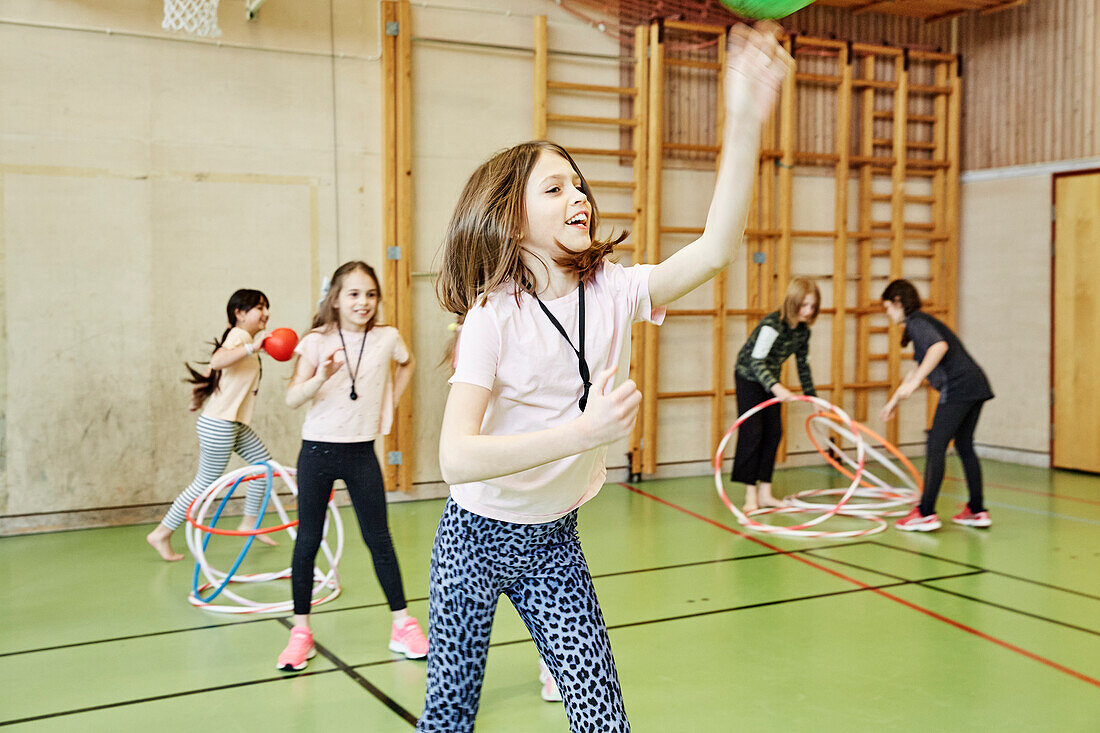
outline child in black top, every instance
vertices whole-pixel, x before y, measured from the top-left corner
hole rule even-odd
[[[901,344],[914,343],[914,360],[920,365],[906,377],[880,413],[881,420],[887,421],[893,417],[898,403],[911,395],[925,378],[941,394],[927,439],[924,485],[920,504],[894,526],[903,531],[933,531],[942,525],[935,511],[935,503],[943,479],[946,449],[952,438],[963,466],[969,492],[969,501],[960,514],[951,518],[956,524],[989,528],[991,520],[983,504],[981,467],[973,447],[973,436],[983,404],[994,396],[985,374],[952,331],[940,321],[921,311],[921,300],[914,286],[908,280],[895,280],[888,285],[882,296],[883,306],[891,320],[905,326]]]
[[[807,278],[793,278],[789,284],[782,309],[768,314],[758,324],[739,353],[735,370],[735,384],[738,415],[773,397],[786,401],[794,400],[794,394],[779,382],[783,362],[791,355],[795,355],[800,382],[805,395],[816,396],[808,360],[810,327],[816,318],[820,305],[820,294],[815,283]],[[732,481],[746,484],[745,512],[764,506],[779,506],[780,502],[772,496],[771,483],[776,453],[782,437],[781,411],[779,405],[774,405],[746,420],[739,429],[731,477]]]

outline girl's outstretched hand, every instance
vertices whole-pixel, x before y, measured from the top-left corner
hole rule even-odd
[[[729,30],[727,48],[727,67],[725,75],[725,102],[727,110],[735,120],[749,117],[755,124],[762,124],[772,113],[784,78],[793,67],[793,61],[789,53],[779,45],[777,36],[782,30],[779,25],[771,21],[761,21],[751,28],[741,23]]]
[[[343,365],[343,358],[337,358],[342,357],[343,347],[338,347],[324,357],[318,366],[317,372],[323,376],[323,381],[326,381],[334,375]]]
[[[617,370],[616,366],[599,373],[593,382],[585,412],[581,415],[582,430],[597,445],[604,445],[627,435],[633,427],[642,397],[634,381],[629,379],[607,394],[604,394],[607,385]]]

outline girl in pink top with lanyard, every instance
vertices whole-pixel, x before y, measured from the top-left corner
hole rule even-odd
[[[388,524],[383,479],[374,448],[374,439],[390,432],[393,409],[412,377],[413,359],[396,328],[375,324],[381,295],[375,271],[367,264],[356,260],[339,266],[313,320],[312,329],[294,349],[300,355],[285,400],[291,408],[309,404],[302,431],[303,440],[297,466],[299,523],[292,561],[293,626],[288,644],[276,662],[281,671],[303,670],[315,652],[310,624],[315,560],[321,542],[327,506],[335,480],[344,480],[377,576],[393,616],[389,648],[410,658],[424,658],[428,645],[416,619],[408,615],[401,575]],[[391,379],[391,363],[399,365]]]
[[[605,259],[620,238],[597,239],[598,212],[587,183],[565,148],[545,141],[527,142],[497,154],[476,170],[464,187],[445,238],[438,296],[446,309],[464,319],[460,348],[442,423],[439,457],[442,475],[451,488],[433,545],[430,571],[429,642],[426,701],[417,730],[464,733],[474,729],[496,603],[504,594],[517,609],[561,692],[571,731],[611,733],[629,729],[607,631],[577,534],[577,508],[595,496],[605,479],[606,446],[630,433],[641,397],[632,380],[613,386],[612,379],[634,321],[662,322],[665,306],[715,276],[732,262],[745,228],[763,122],[770,114],[789,60],[777,43],[773,25],[733,29],[725,80],[726,126],[714,195],[703,235],[661,264],[624,267]]]

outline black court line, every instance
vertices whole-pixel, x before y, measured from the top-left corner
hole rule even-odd
[[[1001,604],[974,596],[921,582],[918,585],[943,593],[981,604],[993,607],[1046,622],[1100,637],[1100,631],[1080,626],[1017,608]]]
[[[124,636],[106,638],[9,652],[0,653],[0,658],[100,644],[134,640],[160,636],[233,627],[237,626],[276,620],[281,617],[272,614],[254,617],[244,620],[190,627],[149,632]],[[382,607],[388,607],[388,602],[383,601],[373,604],[362,604],[340,608],[317,610],[311,611],[311,615],[340,612]],[[427,596],[417,598],[408,598],[407,602],[417,602],[428,601]]]
[[[1100,636],[1100,631],[1076,625],[1047,616],[1027,611],[956,591],[928,584],[935,581],[943,580],[947,578],[932,578],[913,581],[917,585],[932,590],[996,608],[1093,635]],[[807,552],[814,558],[858,569],[877,573],[890,577],[900,577],[850,562],[837,560],[827,556]],[[967,577],[993,573],[984,569],[976,569],[968,573],[962,573],[955,577]]]
[[[964,567],[983,570],[988,573],[1039,586],[1079,596],[1092,600],[1100,601],[1100,597],[1089,593],[1056,585],[1033,579],[960,561],[919,550],[892,545],[878,540],[868,540],[867,543],[890,549],[917,555]],[[839,548],[844,545],[835,545]]]
[[[1004,640],[887,591],[871,587],[861,581],[844,575],[819,563],[800,555],[792,554],[790,557],[843,580],[865,588],[881,597],[977,637],[1094,686],[1100,688],[1100,680],[1068,667],[1053,660]],[[764,540],[746,533],[631,485],[619,482],[623,488],[675,510],[696,518],[718,529],[772,550],[779,550],[776,546]]]
[[[230,627],[279,619],[277,615],[263,615],[242,620],[191,627],[163,630],[123,636],[113,637],[7,652],[0,652],[0,659],[19,655],[61,650],[93,645],[135,640],[160,636]],[[769,552],[662,566],[656,566],[625,571],[617,571],[592,575],[594,579],[688,567],[783,555],[835,547],[835,545],[823,545],[818,547],[779,552]],[[385,600],[376,603],[355,605],[336,608],[322,608],[311,610],[311,615],[329,614],[383,607],[389,607]],[[428,597],[406,598],[408,603],[428,601]],[[856,542],[849,546],[865,544],[867,542]]]
[[[74,709],[15,719],[0,721],[0,727],[108,709],[206,693],[245,687],[281,681],[291,677],[284,675],[215,686],[153,696]],[[294,677],[317,676],[336,672],[341,670],[336,669],[297,673]]]
[[[767,552],[697,561],[649,567],[631,570],[609,572],[591,575],[592,580],[627,575],[717,564],[770,557],[779,557],[785,555],[818,550],[829,549],[837,545],[831,544],[817,547],[775,552]],[[866,544],[862,541],[853,543],[853,545]]]
[[[344,673],[411,725],[415,725],[417,719],[399,704],[355,671],[361,669],[406,661],[398,658],[377,661],[356,665],[348,665],[329,650],[315,642],[318,652],[334,665],[334,669],[291,673],[278,676],[128,700],[4,721],[0,721],[0,727],[95,711],[262,684],[303,677],[324,675],[336,672]],[[771,606],[866,592],[873,590],[905,586],[978,574],[975,571],[923,579],[918,581],[905,580],[884,584],[756,603],[607,626],[609,631],[653,624],[669,622]],[[491,648],[533,643],[530,637],[490,644]],[[250,621],[277,621],[288,628],[292,625],[284,618],[276,619],[267,618]]]
[[[411,713],[381,690],[375,686],[327,648],[315,641],[314,645],[320,655],[327,659],[365,690],[413,727],[417,724],[417,717]],[[285,617],[277,620],[288,629],[292,628],[292,625]]]
[[[608,631],[662,623],[691,619],[713,615],[740,611],[832,597],[848,595],[890,588],[894,588],[939,580],[944,580],[976,574],[972,572],[925,578],[919,581],[903,580],[895,582],[794,597],[769,601],[765,601],[677,615],[611,625],[607,625]],[[507,646],[528,643],[533,643],[530,638],[525,638],[490,644],[491,647]]]
[[[821,560],[856,569],[881,575],[898,580],[908,580],[913,583],[917,584],[934,580],[941,580],[945,578],[938,577],[926,579],[910,579],[887,572],[859,564],[841,560],[825,555],[816,554],[815,551],[808,550],[804,553],[816,559]],[[966,572],[960,573],[951,577],[966,577],[988,573],[988,571],[978,568],[973,568]],[[827,549],[836,549],[836,546]]]

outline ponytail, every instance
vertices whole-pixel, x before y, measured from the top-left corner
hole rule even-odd
[[[262,291],[249,289],[240,289],[233,293],[226,306],[227,321],[230,325],[220,337],[211,341],[212,347],[211,357],[223,345],[231,330],[236,327],[238,310],[246,312],[260,305],[270,307],[269,300]],[[190,375],[181,381],[192,384],[192,396],[190,406],[191,411],[197,411],[217,389],[219,384],[221,371],[207,368],[203,371],[197,370],[185,361],[184,365]],[[209,362],[199,362],[199,364],[209,364]]]

